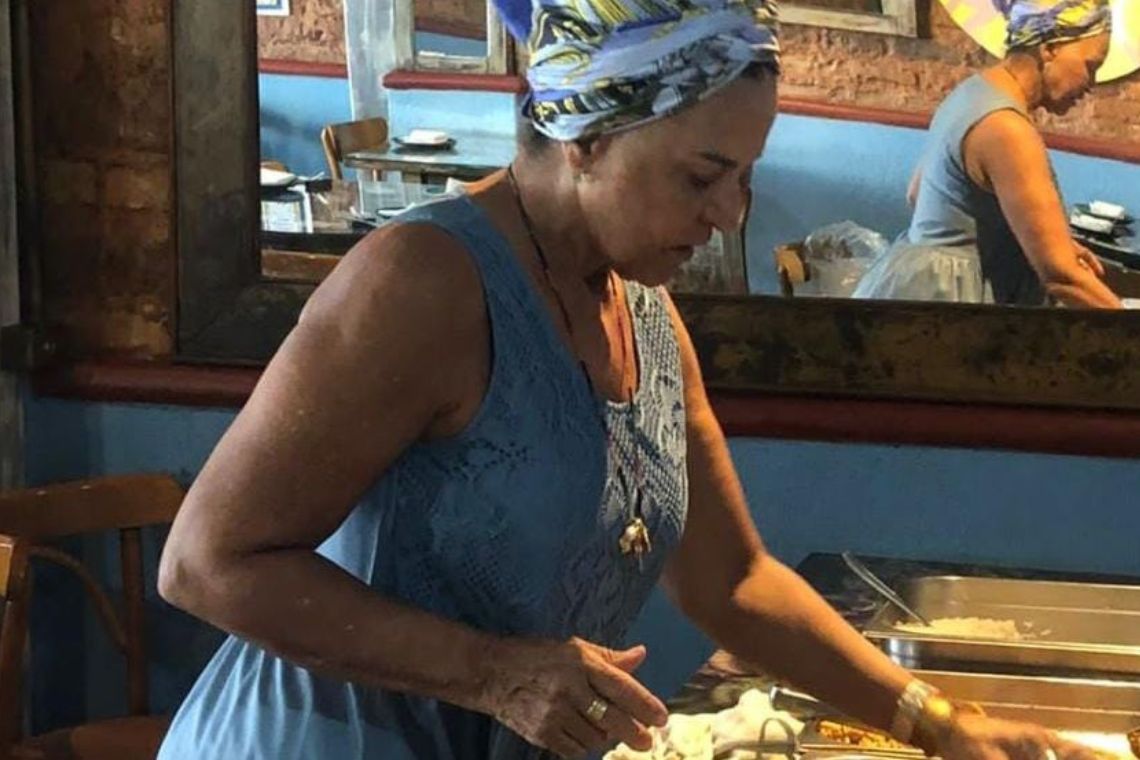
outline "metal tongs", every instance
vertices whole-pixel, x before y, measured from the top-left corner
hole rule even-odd
[[[888,585],[877,576],[850,552],[844,551],[841,555],[843,560],[854,573],[868,585],[914,620],[922,625],[930,627],[930,622],[903,601],[901,597]]]

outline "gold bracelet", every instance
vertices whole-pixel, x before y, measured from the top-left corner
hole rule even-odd
[[[951,724],[958,709],[952,702],[941,694],[935,693],[926,700],[919,716],[915,723],[911,743],[923,750],[927,756],[933,757],[938,754],[940,740],[947,729]]]
[[[897,740],[906,744],[911,744],[915,729],[927,702],[939,692],[932,686],[916,678],[908,683],[898,700],[896,711],[890,727],[890,734]]]

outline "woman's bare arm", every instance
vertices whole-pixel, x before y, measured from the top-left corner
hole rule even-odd
[[[408,445],[444,422],[457,397],[455,378],[478,383],[481,341],[486,342],[481,293],[476,273],[465,253],[442,232],[425,228],[391,228],[374,234],[352,251],[311,298],[300,320],[266,370],[250,400],[219,443],[188,494],[167,542],[160,569],[160,588],[164,598],[219,627],[255,641],[276,654],[323,673],[347,680],[435,696],[470,707],[481,691],[487,636],[385,598],[314,551],[341,523],[364,492]],[[450,358],[452,372],[438,372],[440,351]]]
[[[1121,300],[1087,267],[1082,265],[1070,232],[1063,204],[1053,178],[1044,141],[1035,128],[1022,116],[1012,111],[1000,111],[991,115],[978,124],[963,143],[963,159],[972,178],[996,194],[1007,221],[1046,291],[1065,305],[1075,307],[1122,308]]]
[[[674,311],[674,323],[681,344],[688,426],[689,514],[682,543],[668,563],[664,583],[681,609],[715,640],[730,651],[795,684],[869,724],[889,728],[898,699],[911,677],[857,633],[803,580],[766,551],[752,521],[721,430],[705,394],[695,353],[684,326]]]

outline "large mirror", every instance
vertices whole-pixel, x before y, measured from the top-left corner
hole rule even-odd
[[[850,220],[888,241],[907,225],[906,187],[925,134],[920,130],[853,125],[848,131],[823,122],[782,114],[757,174],[747,234],[749,296],[676,295],[697,344],[709,385],[776,392],[1140,409],[1140,322],[1134,314],[1035,308],[858,300],[808,292],[826,278],[817,258],[802,253],[809,234],[831,227],[833,241],[846,239],[835,226]],[[258,96],[253,11],[223,0],[176,5],[176,109],[180,262],[179,352],[187,360],[262,362],[285,335],[323,268],[335,264],[335,252],[304,251],[300,258],[261,230],[264,204],[258,162]],[[286,224],[315,225],[331,217],[342,221],[447,191],[445,178],[464,168],[449,165],[446,151],[423,151],[437,169],[419,169],[420,178],[391,197],[368,197],[368,180],[354,183],[356,196],[332,197],[327,167],[320,163],[320,144],[309,130],[316,166],[285,166],[291,174],[325,170],[326,176],[272,199],[278,206],[266,214]],[[1116,201],[1140,209],[1140,203],[1122,196],[1135,191],[1134,164],[1060,154],[1056,160],[1057,178],[1075,201]],[[509,140],[485,150],[486,164],[465,167],[474,173],[509,161]],[[369,166],[388,179],[391,167]],[[1069,191],[1074,177],[1084,181],[1076,193]],[[288,255],[275,259],[266,249],[278,248]],[[875,189],[858,190],[870,175]],[[463,114],[462,122],[477,119],[475,111]],[[325,239],[337,246],[335,229]]]

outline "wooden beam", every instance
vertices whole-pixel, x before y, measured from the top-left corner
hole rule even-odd
[[[16,198],[15,129],[12,44],[10,21],[11,11],[9,0],[0,0],[0,328],[20,322],[20,301]],[[16,377],[0,371],[0,489],[15,487],[22,481],[23,469],[22,432],[22,413]]]

